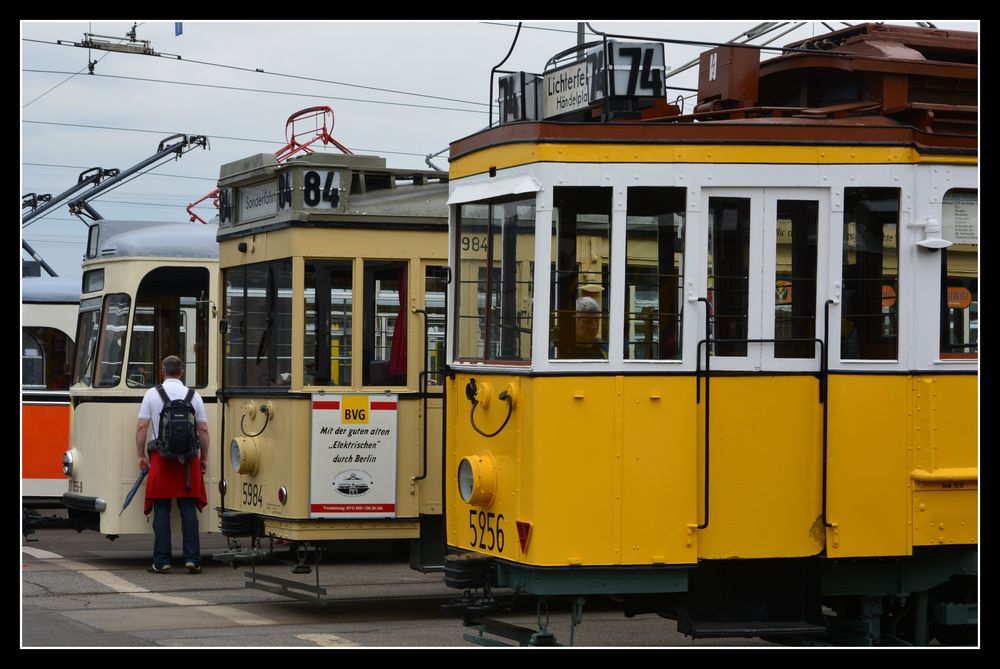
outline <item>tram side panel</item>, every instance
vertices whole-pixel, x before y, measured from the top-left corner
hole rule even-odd
[[[457,481],[459,463],[464,459],[475,461],[475,497],[466,505],[449,485],[449,543],[455,547],[539,566],[695,563],[697,546],[691,526],[696,522],[696,418],[693,377],[535,377],[458,374],[449,393],[449,414],[461,417],[449,424],[449,480]],[[469,419],[470,405],[463,390],[473,377],[480,388],[487,382],[494,397],[509,384],[515,388],[517,400],[510,422],[496,437],[486,438],[476,433]],[[504,422],[507,404],[493,397],[486,408],[478,405],[473,418],[482,432],[492,432]]]
[[[897,556],[910,555],[908,449],[909,378],[905,376],[876,376],[871,374],[830,375],[828,458],[828,520],[833,526],[827,529],[827,556],[832,557]]]
[[[708,398],[703,385],[699,407],[699,466],[698,470],[699,520],[704,524],[705,448],[704,414],[708,406],[710,417],[708,459],[709,475],[708,526],[699,532],[699,557],[707,559],[801,557],[817,555],[824,549],[824,535],[821,514],[822,446],[822,405],[819,401],[818,381],[814,376],[712,377]]]
[[[66,479],[62,472],[61,459],[69,443],[70,425],[70,409],[67,403],[39,404],[22,402],[21,416],[22,424],[22,492],[24,496],[41,496],[58,497],[66,491]]]
[[[978,400],[977,377],[973,375],[942,376],[914,376],[911,394],[913,403],[913,467],[910,474],[913,484],[912,507],[914,546],[928,546],[955,544],[974,544],[978,542],[978,459],[977,450]]]

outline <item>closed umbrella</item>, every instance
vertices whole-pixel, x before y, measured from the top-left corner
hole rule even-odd
[[[132,500],[147,474],[149,470],[148,467],[142,469],[140,474],[127,495],[122,506],[119,516],[120,517]]]

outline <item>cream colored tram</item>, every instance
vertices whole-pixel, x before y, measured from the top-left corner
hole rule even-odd
[[[196,389],[204,400],[212,441],[210,450],[218,452],[216,347],[211,343],[218,330],[218,247],[215,239],[216,225],[207,225],[98,220],[90,229],[83,267],[82,287],[76,331],[77,345],[70,395],[73,407],[70,447],[63,457],[63,471],[68,481],[62,500],[75,527],[98,531],[112,538],[119,535],[152,533],[152,521],[144,513],[145,483],[141,484],[131,502],[122,510],[128,494],[139,477],[135,445],[136,422],[142,398],[148,389],[161,382],[160,363],[167,355],[177,355],[185,362],[183,383]],[[202,532],[218,531],[218,458],[211,458],[205,478],[209,504],[198,516]],[[180,520],[175,508],[173,514],[174,536],[180,536]]]
[[[662,72],[648,71],[662,45],[623,38],[600,40],[536,76],[523,72],[507,80],[500,124],[451,144],[451,261],[446,477],[449,584],[466,592],[454,604],[469,626],[525,642],[552,642],[546,628],[518,630],[483,616],[499,607],[496,592],[513,591],[572,601],[574,626],[587,598],[611,596],[628,613],[659,613],[692,637],[743,637],[853,644],[976,643],[978,612],[978,175],[975,34],[866,24],[830,34],[823,49],[798,42],[788,54],[759,62],[758,53],[723,46],[702,55],[698,107],[686,116],[663,98]],[[544,97],[590,76],[589,101]],[[597,317],[596,330],[581,329],[581,321]]]
[[[440,172],[390,169],[380,157],[308,153],[279,164],[273,156],[262,154],[222,166],[220,181],[220,213],[222,412],[221,495],[223,533],[236,539],[251,536],[253,545],[289,545],[298,557],[298,574],[320,565],[322,553],[334,543],[367,540],[412,541],[414,565],[439,566],[443,557],[442,488],[442,376],[445,324],[447,174]],[[251,584],[265,589],[297,587],[258,573]],[[322,593],[305,583],[296,593],[312,598]]]

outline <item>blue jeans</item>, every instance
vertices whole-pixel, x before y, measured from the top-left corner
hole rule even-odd
[[[171,508],[170,499],[153,499],[154,565],[161,567],[170,564],[172,551],[170,514]],[[197,565],[201,564],[199,527],[197,513],[197,498],[176,498],[181,518],[183,545],[183,558],[185,563],[192,562]]]

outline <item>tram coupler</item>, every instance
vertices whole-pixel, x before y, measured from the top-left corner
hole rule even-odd
[[[255,539],[252,539],[250,548],[243,548],[239,539],[233,537],[229,537],[227,543],[227,548],[220,552],[212,554],[212,558],[217,561],[227,563],[234,569],[241,565],[253,565],[269,557],[273,551],[273,543],[270,550],[263,549]]]
[[[309,555],[309,551],[308,546],[298,546],[296,549],[296,562],[290,571],[294,574],[311,574],[312,568],[307,562]],[[322,558],[322,548],[316,547],[313,552],[315,557],[315,561],[317,573],[319,569],[319,564]]]

